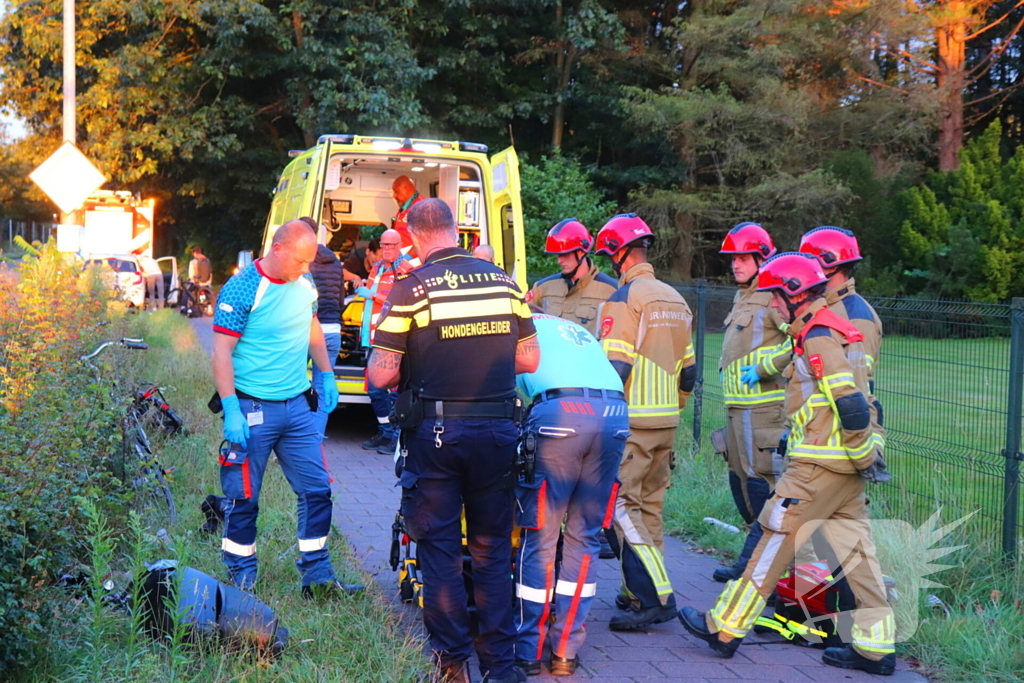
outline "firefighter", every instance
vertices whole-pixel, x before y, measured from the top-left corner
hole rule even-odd
[[[888,604],[870,530],[864,481],[884,481],[888,473],[881,452],[883,438],[873,430],[867,396],[867,370],[862,338],[857,328],[828,309],[824,296],[827,280],[816,257],[792,252],[773,256],[760,268],[758,290],[773,292],[773,304],[789,327],[788,332],[794,339],[794,360],[786,371],[786,411],[792,428],[787,455],[790,461],[758,519],[764,532],[741,578],[729,582],[713,608],[705,614],[689,606],[682,608],[679,618],[689,633],[707,642],[720,657],[731,658],[766,604],[766,600],[794,558],[795,547],[817,528],[843,560],[858,603],[853,615],[852,644],[824,650],[824,664],[885,675],[894,673],[894,618]]]
[[[739,288],[735,296],[732,310],[725,321],[726,328],[719,368],[724,383],[724,401],[727,408],[726,447],[730,486],[735,504],[746,524],[753,525],[738,559],[732,567],[721,567],[714,572],[713,578],[723,583],[741,576],[762,532],[755,522],[782,469],[782,458],[776,449],[785,430],[783,381],[780,375],[791,360],[792,343],[771,303],[772,293],[757,290],[757,271],[764,260],[775,254],[776,250],[768,233],[757,223],[743,222],[730,229],[719,252],[731,256],[731,269]]]
[[[561,272],[549,276],[537,281],[527,296],[527,301],[540,307],[545,313],[573,321],[584,327],[593,335],[597,334],[597,310],[618,287],[617,282],[599,270],[588,255],[594,243],[586,227],[575,218],[566,218],[551,228],[546,239],[545,252],[556,255]]]
[[[646,255],[654,239],[651,229],[634,213],[616,215],[599,232],[596,243],[597,253],[607,254],[621,285],[601,308],[600,338],[607,356],[623,380],[628,404],[630,431],[619,473],[621,485],[615,513],[615,528],[623,577],[623,591],[616,603],[623,611],[610,620],[611,630],[641,630],[650,625],[671,620],[676,614],[674,593],[663,561],[662,504],[668,487],[679,414],[693,388],[696,377],[695,355],[691,343],[692,315],[683,297],[668,285],[657,280]]]
[[[497,266],[475,258],[457,246],[458,232],[450,208],[440,199],[426,199],[409,212],[410,232],[426,264],[397,280],[380,316],[368,368],[369,383],[381,388],[401,385],[396,410],[405,450],[401,475],[402,496],[401,509],[409,535],[416,543],[423,582],[423,616],[441,679],[453,683],[470,682],[468,661],[475,645],[485,683],[521,683],[527,677],[514,663],[515,630],[512,571],[513,465],[520,431],[517,422],[521,408],[515,389],[516,374],[535,371],[541,358],[531,314],[515,282]],[[474,639],[463,572],[461,514],[464,508],[467,545],[471,557],[478,630]]]
[[[516,657],[518,666],[529,675],[539,675],[545,642],[550,642],[552,676],[573,675],[579,665],[578,653],[585,639],[584,623],[596,594],[596,561],[600,551],[598,531],[610,525],[617,489],[615,482],[629,427],[622,382],[594,337],[583,327],[561,318],[535,313],[533,317],[541,350],[541,361],[537,371],[518,375],[517,383],[522,394],[532,400],[523,447],[536,454],[534,472],[521,476],[516,490],[518,525],[522,528],[520,554],[517,564]],[[564,539],[560,564],[556,570],[556,551],[564,518]],[[554,620],[548,627],[553,608]]]

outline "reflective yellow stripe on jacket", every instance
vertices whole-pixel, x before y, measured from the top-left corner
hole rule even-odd
[[[787,339],[782,343],[774,346],[757,348],[745,356],[731,363],[724,369],[725,397],[726,405],[748,406],[784,400],[786,390],[781,387],[776,389],[762,390],[763,383],[760,382],[751,387],[741,381],[742,367],[752,365],[760,366],[764,371],[765,376],[770,377],[777,373],[773,362],[781,356],[789,356],[792,352],[792,339]]]

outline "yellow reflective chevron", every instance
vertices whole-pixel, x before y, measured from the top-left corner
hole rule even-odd
[[[745,637],[764,608],[766,601],[758,592],[752,581],[743,578],[729,582],[708,614],[718,629],[734,637],[739,638]]]
[[[631,545],[636,552],[640,560],[651,579],[659,596],[671,594],[673,591],[663,561],[661,554],[657,547],[643,544]]]
[[[859,650],[885,655],[895,651],[894,643],[895,639],[895,623],[891,612],[865,631],[855,623],[851,632],[854,646]]]
[[[784,400],[785,390],[781,388],[764,390],[761,382],[751,387],[741,381],[742,367],[752,365],[763,367],[765,376],[771,377],[777,373],[773,362],[780,356],[792,354],[792,340],[788,339],[781,344],[774,346],[757,348],[746,355],[729,364],[723,371],[724,383],[724,397],[726,405],[748,407],[756,405]]]
[[[653,361],[641,355],[636,355],[632,371],[626,385],[628,408],[630,417],[649,417],[677,415],[679,411],[678,389],[679,375],[683,366],[683,361],[677,362],[675,371],[671,373],[666,371]]]

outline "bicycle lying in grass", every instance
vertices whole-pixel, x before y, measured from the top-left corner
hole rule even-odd
[[[192,282],[183,282],[181,286],[170,291],[166,297],[166,306],[171,307],[177,307],[180,313],[188,317],[209,317],[214,315],[214,294],[210,287]]]
[[[183,428],[181,418],[167,405],[159,388],[154,385],[145,385],[144,389],[135,393],[132,402],[121,419],[122,447],[120,453],[112,454],[113,473],[117,478],[131,486],[135,493],[134,498],[144,516],[153,513],[174,524],[177,517],[176,508],[168,482],[168,477],[174,468],[163,469],[151,447],[145,428],[146,424],[154,424],[171,434]],[[123,338],[119,340],[105,342],[89,354],[80,357],[81,361],[89,366],[99,380],[99,370],[91,361],[112,345],[134,350],[146,350],[149,346],[141,339]]]

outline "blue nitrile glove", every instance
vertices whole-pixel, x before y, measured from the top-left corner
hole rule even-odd
[[[364,286],[356,287],[355,294],[366,299],[372,299],[372,293],[368,287]]]
[[[753,389],[761,380],[757,372],[757,366],[754,365],[741,366],[741,381]]]
[[[249,427],[246,418],[242,413],[237,395],[233,394],[221,399],[224,415],[223,435],[226,440],[232,443],[236,443],[245,448],[247,444],[246,439],[250,436]]]
[[[325,403],[324,410],[325,413],[330,413],[338,406],[339,394],[334,374],[332,370],[331,372],[322,374],[323,390],[323,395]]]
[[[719,372],[719,378],[720,384],[724,384],[724,370],[720,369]]]

